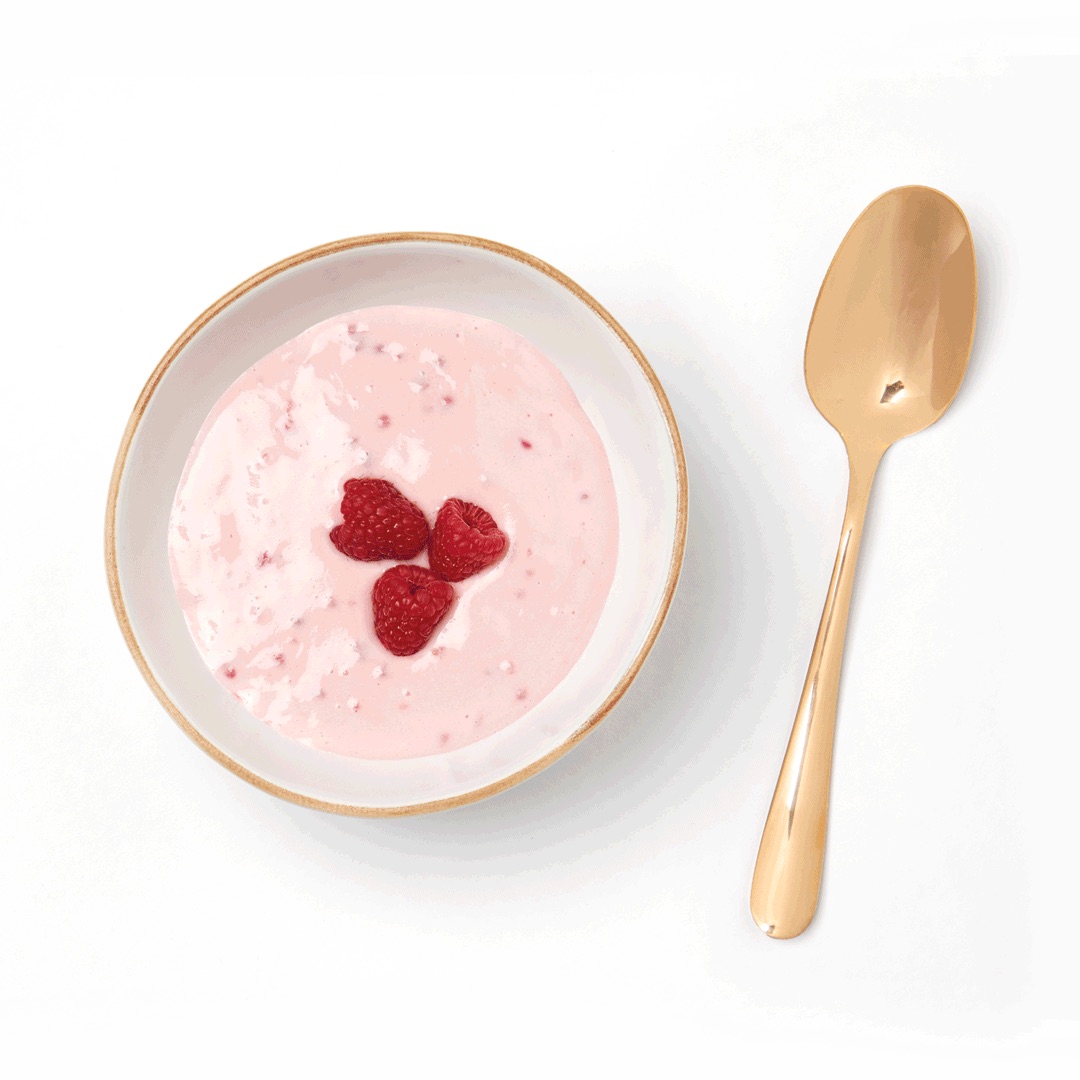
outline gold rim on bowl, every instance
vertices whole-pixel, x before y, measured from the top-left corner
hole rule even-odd
[[[647,360],[622,326],[581,286],[553,267],[528,253],[487,239],[453,233],[403,232],[367,235],[330,242],[290,256],[253,275],[219,299],[194,320],[167,351],[144,386],[126,426],[117,455],[109,486],[105,526],[105,556],[107,577],[115,613],[127,645],[145,681],[170,716],[203,751],[241,779],[270,794],[305,807],[350,816],[388,817],[425,813],[466,805],[506,790],[544,769],[582,740],[614,707],[636,676],[653,645],[670,607],[682,564],[687,524],[688,488],[686,465],[679,431],[666,394]],[[244,767],[205,738],[191,723],[154,677],[131,626],[119,581],[116,535],[116,510],[119,487],[136,430],[164,374],[193,337],[219,313],[255,287],[285,271],[309,261],[352,248],[402,242],[429,242],[482,248],[537,269],[567,289],[607,324],[629,351],[647,379],[666,422],[675,457],[678,483],[675,542],[661,604],[643,645],[602,705],[569,737],[538,760],[500,780],[458,796],[397,807],[365,807],[317,799],[275,784]]]

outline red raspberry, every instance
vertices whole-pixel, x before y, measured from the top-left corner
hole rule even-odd
[[[354,479],[345,481],[341,510],[344,522],[331,529],[330,538],[339,551],[353,559],[367,561],[410,559],[418,555],[428,541],[429,527],[423,512],[388,481],[372,478]]]
[[[404,656],[413,655],[423,647],[450,608],[455,594],[452,586],[439,578],[427,568],[413,564],[393,566],[379,577],[373,588],[372,601],[376,636],[393,655]]]
[[[508,545],[508,540],[487,511],[476,505],[453,497],[443,504],[438,513],[430,541],[429,560],[432,569],[441,577],[448,581],[460,581],[475,574],[496,562],[504,553]]]

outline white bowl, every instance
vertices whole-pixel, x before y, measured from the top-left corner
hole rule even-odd
[[[123,438],[110,487],[106,523],[106,564],[113,601],[126,641],[143,675],[166,709],[196,743],[232,772],[272,794],[315,808],[347,814],[383,815],[424,812],[459,805],[497,792],[536,772],[568,750],[607,714],[634,678],[658,633],[674,592],[685,546],[687,475],[678,430],[662,387],[639,349],[609,314],[574,282],[535,257],[490,241],[452,234],[405,233],[365,236],[328,244],[283,260],[240,285],[199,316],[168,351],[141,392]],[[617,495],[620,538],[613,588],[588,648],[561,685],[517,722],[481,741],[441,755],[375,762],[342,757],[304,746],[251,716],[212,676],[195,649],[173,590],[167,556],[167,521],[181,470],[201,424],[219,395],[254,361],[316,322],[344,311],[387,304],[407,304],[454,309],[500,322],[527,337],[563,371],[607,447]]]

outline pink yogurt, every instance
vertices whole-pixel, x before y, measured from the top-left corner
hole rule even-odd
[[[195,441],[177,491],[168,532],[173,580],[192,636],[211,671],[254,715],[287,736],[332,753],[371,759],[425,756],[470,744],[516,721],[557,686],[579,659],[594,630],[611,587],[618,545],[617,498],[601,440],[559,370],[522,336],[494,322],[446,310],[393,306],[351,312],[316,325],[252,365],[217,401]],[[330,542],[346,478],[375,475],[392,482],[433,521],[444,499],[456,496],[484,506],[511,540],[508,552],[496,565],[455,586],[456,602],[425,647],[413,657],[394,657],[375,638],[370,596],[374,582],[392,563],[360,563],[343,556]]]

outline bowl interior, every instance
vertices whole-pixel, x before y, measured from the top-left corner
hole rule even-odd
[[[614,327],[570,285],[505,251],[454,240],[381,238],[314,254],[260,281],[205,321],[177,352],[147,402],[128,450],[117,494],[115,532],[118,583],[131,631],[153,678],[176,709],[216,756],[281,794],[347,812],[388,812],[459,799],[502,782],[553,754],[602,715],[632,677],[671,595],[682,547],[681,458],[653,382]],[[516,723],[473,745],[432,757],[384,761],[353,760],[312,749],[280,734],[247,713],[210,675],[190,638],[172,586],[167,555],[167,526],[174,492],[196,434],[216,399],[250,364],[312,324],[346,310],[386,304],[411,304],[453,309],[495,320],[526,336],[562,369],[604,442],[611,463],[618,504],[620,543],[613,588],[595,633],[582,658],[558,688]]]

